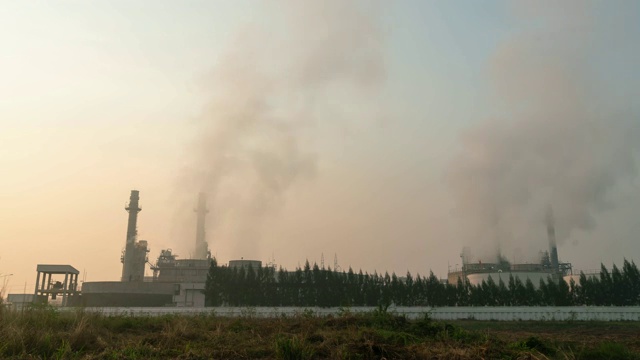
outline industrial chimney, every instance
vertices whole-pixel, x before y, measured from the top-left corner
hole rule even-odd
[[[139,206],[139,191],[132,189],[129,203],[124,209],[129,213],[125,249],[121,259],[123,265],[122,282],[135,281],[143,281],[146,261],[147,245],[147,241],[136,241],[137,235],[137,215],[142,210]]]
[[[555,273],[559,273],[559,264],[555,232],[555,226],[552,208],[550,206],[547,211],[546,221],[547,225],[547,232],[549,244],[549,255],[551,267]]]
[[[210,255],[209,253],[205,235],[205,219],[206,215],[209,211],[206,205],[206,193],[200,193],[198,199],[198,203],[197,207],[194,211],[196,212],[197,216],[196,239],[195,254],[195,259],[207,259]]]

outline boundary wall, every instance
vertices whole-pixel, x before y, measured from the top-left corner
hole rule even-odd
[[[587,306],[577,307],[505,307],[390,307],[386,310],[391,314],[403,315],[410,319],[419,319],[424,318],[426,313],[433,320],[471,320],[496,321],[640,321],[640,307],[591,307]],[[332,308],[306,307],[209,307],[205,308],[173,307],[132,307],[128,308],[118,307],[87,307],[83,311],[100,313],[109,316],[116,316],[120,315],[131,316],[194,315],[212,315],[224,317],[256,317],[271,318],[287,316],[334,316],[349,313],[363,313],[377,311],[377,307],[352,307]],[[77,308],[61,308],[61,311],[77,312]]]

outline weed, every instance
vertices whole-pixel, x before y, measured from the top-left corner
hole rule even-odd
[[[442,324],[433,322],[428,314],[425,314],[424,318],[411,323],[409,331],[414,334],[419,336],[434,337],[439,333],[445,329]]]
[[[282,336],[276,339],[275,346],[276,354],[277,358],[285,360],[298,360],[309,359],[314,356],[314,352],[312,348],[297,336],[289,337]]]
[[[302,313],[302,317],[306,319],[310,319],[315,317],[315,314],[313,310],[308,308],[305,308]]]
[[[409,333],[403,332],[392,331],[380,329],[375,331],[375,336],[379,339],[381,343],[388,343],[394,345],[401,346],[405,346],[419,342],[420,342],[420,338],[416,336]]]
[[[547,355],[553,355],[557,352],[554,349],[542,340],[535,336],[531,336],[524,340],[514,343],[510,344],[508,347],[515,350],[534,350],[542,354]]]
[[[400,316],[394,313],[388,311],[388,307],[379,306],[378,308],[369,313],[364,313],[363,317],[370,325],[374,327],[386,329],[393,330],[403,329],[409,322],[407,318],[404,315]]]
[[[351,316],[353,315],[351,309],[348,307],[340,307],[338,310],[338,316],[341,317],[346,317]]]
[[[53,355],[53,358],[58,359],[64,359],[68,358],[72,351],[69,342],[65,340],[63,340],[61,345],[56,350]]]
[[[5,311],[0,319],[0,358],[132,358],[269,358],[292,359],[324,358],[339,359],[470,358],[591,359],[638,359],[640,323],[631,322],[619,323],[565,323],[457,321],[447,323],[432,320],[428,313],[420,320],[412,320],[399,316],[383,306],[369,313],[358,313],[345,310],[338,316],[320,316],[309,309],[292,317],[263,318],[252,316],[242,316],[233,318],[210,315],[170,315],[155,317],[148,316],[136,317],[126,314],[110,317],[83,311],[62,312],[46,306],[36,306],[21,312]],[[575,344],[590,344],[581,348]]]
[[[591,349],[585,349],[577,355],[576,359],[585,360],[629,360],[640,359],[639,355],[632,352],[623,344],[611,342],[604,342]]]
[[[247,318],[255,318],[257,314],[255,307],[246,307],[241,310],[241,316]]]

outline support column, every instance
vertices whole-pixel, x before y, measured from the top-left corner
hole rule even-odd
[[[36,282],[34,295],[38,295],[38,286],[40,282],[40,274],[41,274],[38,270],[37,272],[37,278]]]
[[[62,306],[64,307],[66,306],[67,298],[67,290],[69,274],[67,273],[65,273],[65,277],[62,290],[63,292]]]

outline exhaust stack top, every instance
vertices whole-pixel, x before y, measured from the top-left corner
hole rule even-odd
[[[132,190],[131,192],[129,204],[124,208],[129,214],[127,232],[126,243],[127,245],[135,243],[136,238],[137,234],[137,217],[138,213],[142,210],[139,206],[139,190]]]

